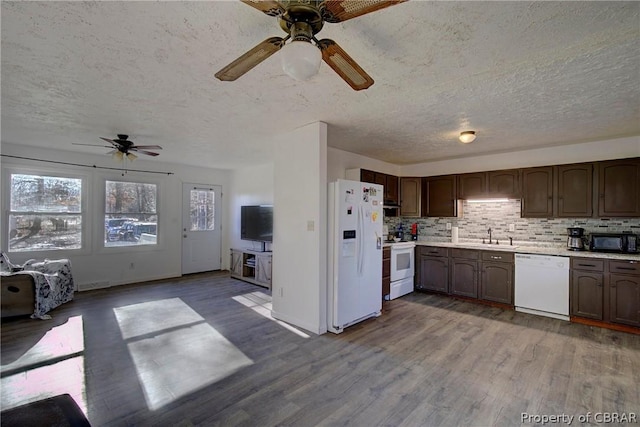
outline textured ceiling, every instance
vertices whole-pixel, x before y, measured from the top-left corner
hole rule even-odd
[[[635,135],[640,135],[640,2],[439,2],[411,1],[338,24],[326,24],[318,38],[333,38],[375,79],[373,87],[356,93],[324,63],[318,75],[306,82],[296,82],[282,72],[277,53],[233,83],[215,80],[214,73],[268,36],[284,36],[275,20],[238,1],[184,2],[2,2],[1,28],[2,142],[104,153],[101,148],[75,146],[71,143],[100,143],[99,136],[115,137],[116,133],[129,133],[137,144],[158,144],[165,147],[159,159],[194,165],[230,168],[270,161],[272,154],[271,137],[319,120],[329,124],[329,145],[392,163],[403,164]],[[468,146],[456,142],[459,131],[476,129],[478,139]]]

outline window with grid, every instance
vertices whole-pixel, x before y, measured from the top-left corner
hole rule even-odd
[[[8,248],[9,252],[21,252],[51,250],[69,250],[82,248],[82,226],[84,213],[82,203],[82,178],[13,173],[10,179],[10,206],[8,220]]]
[[[156,245],[158,233],[157,196],[157,185],[148,183],[113,181],[105,181],[105,233],[104,237],[105,247],[123,246]]]

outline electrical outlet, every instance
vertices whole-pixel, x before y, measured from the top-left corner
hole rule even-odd
[[[452,224],[450,223],[446,223],[446,230],[451,230],[452,228]]]
[[[514,232],[515,230],[515,224],[509,224],[508,229],[510,232]]]
[[[315,227],[315,222],[312,220],[308,220],[307,223],[307,231],[314,231]]]
[[[283,289],[281,286],[279,289],[280,297],[283,297]]]

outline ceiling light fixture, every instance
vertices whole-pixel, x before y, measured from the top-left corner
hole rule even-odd
[[[476,138],[475,131],[464,131],[460,133],[459,139],[461,143],[467,144],[473,142]]]
[[[322,60],[322,54],[320,50],[316,45],[312,43],[313,37],[313,28],[308,22],[296,22],[291,25],[290,30],[291,41],[282,47],[280,54],[284,72],[293,78],[300,81],[307,80],[317,74]]]
[[[293,78],[300,81],[307,80],[318,73],[322,58],[321,50],[309,41],[292,41],[284,46],[281,50],[282,67],[284,72]]]

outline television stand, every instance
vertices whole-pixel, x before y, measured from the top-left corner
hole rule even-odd
[[[261,251],[246,249],[231,249],[231,254],[230,273],[231,277],[271,289],[272,259],[272,252],[265,252],[264,243]]]

